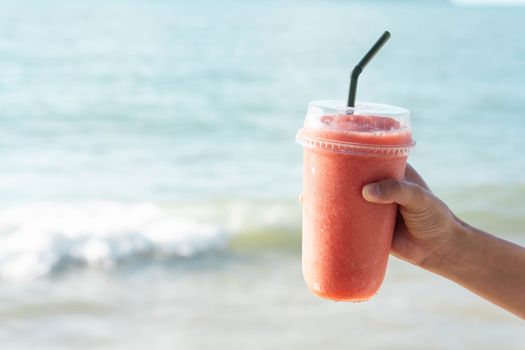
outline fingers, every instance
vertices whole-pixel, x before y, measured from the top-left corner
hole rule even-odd
[[[303,195],[304,194],[300,193],[298,199],[301,204],[303,203]]]
[[[401,180],[389,179],[369,184],[363,187],[362,192],[364,199],[370,202],[383,204],[392,203],[397,203],[409,210],[413,211],[422,208],[428,199],[428,195],[424,188],[417,184]]]

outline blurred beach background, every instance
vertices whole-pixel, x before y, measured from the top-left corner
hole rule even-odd
[[[302,280],[300,265],[300,205],[302,149],[293,141],[311,99],[345,99],[351,68],[385,29],[392,31],[392,39],[361,76],[357,99],[400,105],[411,110],[417,149],[410,159],[432,187],[465,221],[515,242],[525,244],[525,99],[525,9],[519,2],[455,1],[378,1],[306,0],[224,1],[114,0],[85,2],[32,0],[0,2],[0,348],[10,349],[524,349],[523,322],[448,281],[392,258],[385,281],[378,295],[367,303],[334,303],[311,296]]]

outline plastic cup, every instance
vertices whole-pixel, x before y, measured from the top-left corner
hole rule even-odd
[[[358,102],[355,107],[347,107],[344,101],[327,100],[310,102],[303,129],[298,130],[297,140],[304,148],[303,220],[302,235],[302,268],[305,281],[309,289],[320,297],[340,301],[362,301],[370,299],[377,292],[384,278],[396,219],[397,206],[393,204],[375,204],[367,202],[363,199],[361,192],[364,185],[387,178],[403,178],[408,155],[413,146],[408,110],[395,106],[362,102]]]

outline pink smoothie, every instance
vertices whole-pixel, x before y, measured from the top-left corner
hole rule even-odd
[[[304,278],[310,290],[321,297],[341,301],[363,301],[372,297],[378,290],[383,280],[390,250],[397,209],[395,204],[381,205],[368,203],[362,198],[361,191],[365,184],[387,178],[403,178],[408,153],[397,152],[400,146],[413,144],[410,129],[405,128],[392,118],[376,116],[326,115],[318,119],[327,126],[319,129],[302,128],[298,134],[298,139],[309,140],[304,150],[304,165],[302,265]],[[356,149],[348,152],[347,144]]]

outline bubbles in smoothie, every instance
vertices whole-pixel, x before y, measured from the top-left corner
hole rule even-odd
[[[401,127],[400,123],[392,118],[379,116],[351,115],[325,115],[320,118],[321,123],[328,128],[333,130],[349,132],[383,133],[400,129]]]

